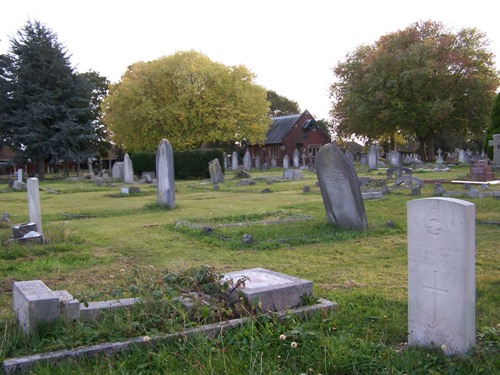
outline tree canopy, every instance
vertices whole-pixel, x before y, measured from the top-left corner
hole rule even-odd
[[[382,36],[374,45],[360,46],[333,69],[337,79],[330,87],[330,94],[333,99],[332,115],[334,123],[333,130],[339,135],[345,137],[356,135],[374,140],[399,134],[410,140],[417,140],[420,144],[420,153],[423,159],[432,159],[434,154],[433,143],[436,134],[457,133],[466,137],[481,134],[487,126],[489,110],[499,83],[498,71],[494,68],[493,55],[488,49],[489,43],[484,34],[475,29],[462,29],[455,33],[445,28],[440,22],[425,21],[416,23],[403,30]]]
[[[267,92],[267,99],[270,104],[269,113],[270,117],[276,117],[281,116],[292,115],[301,113],[298,103],[278,94],[275,91],[269,90]]]
[[[495,99],[491,110],[490,117],[490,123],[487,129],[486,134],[484,145],[484,148],[489,158],[493,160],[493,148],[489,146],[489,142],[488,141],[493,139],[493,134],[500,134],[500,93],[498,93]]]
[[[46,161],[57,162],[74,160],[79,161],[93,154],[92,146],[97,140],[95,117],[98,106],[96,73],[81,74],[75,73],[70,63],[68,54],[58,40],[57,35],[38,21],[28,21],[11,41],[10,53],[3,57],[4,73],[2,77],[2,105],[4,114],[1,138],[18,151],[20,155],[37,163],[40,178],[44,178],[44,165]]]
[[[254,83],[254,75],[244,66],[227,66],[214,62],[204,55],[195,51],[184,51],[149,62],[139,62],[130,66],[119,82],[110,88],[110,93],[103,103],[104,122],[112,132],[114,141],[128,151],[144,151],[155,150],[159,141],[163,138],[167,138],[174,148],[181,149],[195,148],[208,143],[246,140],[251,143],[257,143],[263,141],[270,122],[268,115],[269,106],[266,100],[266,90]]]

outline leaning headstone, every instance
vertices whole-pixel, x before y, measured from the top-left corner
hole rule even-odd
[[[288,155],[285,155],[283,159],[283,167],[284,169],[288,169],[289,167],[289,159]]]
[[[298,149],[296,148],[293,152],[293,165],[295,168],[299,168],[300,166],[300,153]]]
[[[316,158],[316,169],[321,192],[328,220],[333,224],[342,227],[358,230],[363,230],[368,228],[367,219],[362,196],[357,175],[353,167],[347,159],[341,149],[333,144],[327,144],[318,151]]]
[[[247,150],[244,155],[243,160],[243,166],[245,171],[250,171],[251,169],[251,156],[249,150]]]
[[[217,184],[223,182],[224,182],[224,176],[222,172],[222,169],[220,165],[219,161],[216,157],[215,159],[209,162],[209,172],[212,184]]]
[[[157,203],[160,205],[166,205],[171,208],[175,208],[175,191],[174,168],[173,152],[172,147],[169,141],[165,139],[162,139],[159,144],[156,155],[156,165],[157,187]]]
[[[413,346],[439,347],[447,354],[463,354],[474,346],[476,333],[475,316],[475,205],[469,202],[452,198],[427,198],[408,201],[408,314],[409,332],[408,345]]]
[[[236,151],[233,151],[231,158],[232,170],[234,171],[238,170],[238,155]]]
[[[493,134],[493,139],[488,141],[488,145],[489,147],[493,147],[493,165],[496,167],[500,167],[500,134]]]
[[[29,215],[30,221],[36,223],[37,232],[42,233],[42,222],[40,201],[39,188],[38,178],[30,178],[27,180],[28,198],[28,203]]]
[[[124,183],[129,184],[133,184],[134,182],[134,178],[133,167],[132,162],[128,154],[125,154],[124,159]]]
[[[378,151],[378,147],[374,145],[372,145],[369,147],[368,156],[368,167],[370,170],[374,170],[378,169],[378,159],[379,155]]]
[[[112,178],[117,179],[123,179],[124,177],[124,163],[122,162],[115,162],[112,167]]]

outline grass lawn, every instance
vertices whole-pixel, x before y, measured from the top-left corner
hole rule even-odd
[[[345,374],[372,373],[398,374],[409,373],[500,373],[500,255],[498,246],[500,235],[500,200],[492,198],[467,199],[476,204],[477,346],[469,355],[460,357],[446,357],[437,349],[407,348],[407,273],[406,204],[412,197],[409,189],[395,189],[382,200],[365,200],[369,229],[363,233],[336,229],[327,223],[315,173],[304,171],[304,181],[281,181],[282,170],[251,172],[255,185],[238,187],[232,172],[226,172],[226,180],[216,192],[208,181],[176,181],[176,209],[168,210],[157,207],[155,187],[140,185],[141,194],[126,196],[120,195],[120,184],[97,185],[89,180],[74,182],[51,179],[39,182],[44,233],[51,243],[44,245],[20,245],[6,241],[12,236],[11,225],[28,221],[27,194],[5,188],[0,194],[0,211],[9,213],[12,223],[0,222],[0,359],[98,342],[113,341],[179,329],[179,320],[166,328],[165,321],[139,317],[140,311],[108,317],[105,323],[94,326],[75,325],[69,329],[57,326],[26,339],[16,330],[12,314],[12,281],[41,279],[53,290],[67,290],[82,301],[130,294],[130,285],[150,285],[167,273],[182,272],[208,265],[218,273],[260,267],[314,281],[315,297],[328,299],[340,304],[337,312],[304,320],[293,318],[283,323],[262,316],[243,328],[210,340],[203,337],[160,345],[114,357],[65,364],[55,369],[40,367],[35,373],[215,373]],[[427,181],[465,179],[469,169],[457,167],[448,172],[417,171],[414,176]],[[358,176],[385,179],[384,171],[368,171],[360,169]],[[244,234],[252,234],[256,241],[251,246],[240,243]],[[420,198],[433,196],[433,183],[427,183]],[[463,186],[443,183],[445,190],[462,190]],[[202,234],[204,225],[215,229],[210,235]],[[303,192],[304,184],[312,187],[308,193]],[[388,220],[396,226],[387,227]]]

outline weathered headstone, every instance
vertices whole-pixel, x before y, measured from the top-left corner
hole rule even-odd
[[[440,148],[437,150],[436,163],[438,164],[442,164],[444,162],[443,153],[441,149]]]
[[[175,208],[175,191],[174,168],[173,152],[172,147],[169,141],[165,139],[162,139],[159,144],[156,155],[156,165],[157,187],[157,203],[160,205],[167,205],[171,208]]]
[[[368,228],[367,220],[362,196],[360,189],[358,177],[353,167],[349,162],[342,151],[335,144],[327,144],[320,149],[316,156],[316,170],[326,212],[328,220],[333,224],[342,227],[358,230],[363,230]]]
[[[368,157],[368,167],[370,170],[374,170],[378,169],[378,160],[379,156],[378,147],[374,145],[369,146]]]
[[[88,158],[88,172],[91,177],[93,177],[93,173],[92,160],[91,158]]]
[[[360,163],[363,165],[368,165],[368,156],[366,154],[362,154],[360,157]]]
[[[475,204],[466,201],[450,198],[427,198],[408,201],[408,293],[409,345],[416,346],[440,347],[447,354],[458,354],[467,352],[474,345],[476,329],[475,324]]]
[[[243,160],[243,166],[245,171],[250,171],[251,169],[251,155],[249,151],[250,150],[247,150],[244,155]]]
[[[233,151],[232,156],[231,154],[231,158],[232,170],[234,171],[238,170],[238,155],[236,151]]]
[[[488,141],[488,145],[489,147],[493,147],[493,165],[496,167],[500,167],[500,134],[493,134],[493,139]]]
[[[389,152],[388,158],[391,166],[397,167],[401,166],[401,154],[396,150],[392,150],[394,151]]]
[[[288,169],[289,167],[289,159],[288,155],[285,155],[283,159],[283,167],[284,169]]]
[[[271,160],[271,168],[276,168],[277,166],[277,162],[275,157],[272,157]]]
[[[261,163],[259,155],[257,155],[255,159],[255,168],[258,170],[262,169],[261,168]]]
[[[224,175],[218,159],[216,157],[215,159],[209,162],[209,172],[212,184],[217,184],[223,182],[224,182]]]
[[[23,169],[18,169],[17,172],[17,181],[19,182],[23,182]]]
[[[115,162],[112,167],[112,178],[117,179],[123,179],[124,177],[124,172],[123,174],[124,168],[124,163],[122,162]]]
[[[466,158],[466,154],[465,150],[461,149],[460,149],[458,153],[458,159],[459,163],[464,164],[462,163],[466,163],[467,159]]]
[[[39,183],[37,178],[30,178],[27,180],[28,200],[28,205],[29,215],[30,221],[36,223],[37,232],[42,233],[42,222],[40,201],[39,188]]]
[[[293,165],[295,168],[299,168],[300,164],[300,160],[299,162],[300,157],[300,153],[298,149],[296,148],[293,152]]]
[[[228,161],[227,163],[228,156],[226,152],[223,152],[223,158],[224,170],[227,170],[228,168]]]
[[[132,162],[127,152],[124,157],[124,183],[129,184],[133,184],[134,182],[134,178],[133,167]]]
[[[354,156],[350,150],[346,150],[345,152],[345,156],[346,156],[350,163],[354,165],[355,161],[355,160]]]

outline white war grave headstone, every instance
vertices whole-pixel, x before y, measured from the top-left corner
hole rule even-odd
[[[476,329],[475,320],[475,205],[469,202],[452,198],[433,197],[408,201],[408,329],[409,335],[408,342],[410,346],[440,347],[446,354],[463,354],[474,346]]]
[[[174,168],[173,152],[172,147],[169,141],[165,139],[162,139],[159,144],[156,155],[156,165],[157,187],[157,203],[160,205],[167,205],[171,208],[175,208],[175,191]]]
[[[339,147],[331,143],[321,147],[316,156],[316,170],[319,184],[328,220],[333,224],[337,226],[357,230],[364,230],[368,228],[367,219],[362,196],[357,175],[353,166]]]
[[[42,222],[40,201],[39,188],[39,182],[37,178],[27,178],[28,203],[29,217],[30,221],[36,224],[36,228],[38,233],[42,234]]]
[[[238,155],[236,151],[233,151],[232,156],[231,154],[231,158],[232,170],[234,171],[238,170]]]
[[[132,184],[134,183],[134,179],[133,168],[132,162],[127,152],[124,157],[124,183],[128,184]]]
[[[284,169],[288,169],[290,164],[289,161],[289,156],[287,155],[285,155],[283,159],[283,167]]]
[[[489,147],[493,147],[493,165],[496,167],[500,167],[500,134],[493,134],[493,139],[488,141],[488,145]]]

